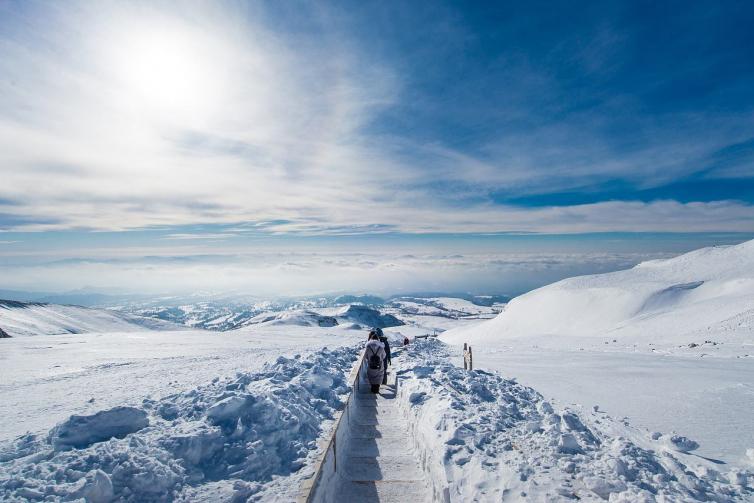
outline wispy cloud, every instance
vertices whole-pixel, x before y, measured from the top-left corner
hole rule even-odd
[[[650,191],[689,176],[751,178],[752,103],[739,101],[739,108],[724,107],[715,93],[736,96],[737,79],[711,83],[708,101],[660,99],[667,86],[699,71],[682,65],[635,82],[638,40],[643,32],[627,13],[605,7],[600,20],[586,19],[569,34],[549,15],[538,13],[554,33],[530,29],[531,16],[522,16],[493,27],[503,46],[487,48],[490,26],[448,6],[425,10],[407,5],[403,16],[395,16],[390,7],[366,6],[346,15],[322,3],[300,3],[297,14],[281,6],[230,2],[161,4],[68,2],[64,5],[28,3],[4,6],[0,35],[0,229],[26,231],[85,229],[115,231],[200,224],[225,224],[273,234],[338,235],[451,232],[745,231],[754,230],[754,208],[750,199],[729,197],[683,199],[659,189],[646,201],[631,197],[631,191]],[[525,197],[566,192],[577,195],[568,204],[526,205]],[[224,240],[231,234],[173,232],[168,240]],[[520,38],[532,33],[558,40],[553,45]],[[711,67],[718,68],[718,55],[705,53]],[[428,19],[418,34],[415,16]],[[380,36],[380,30],[395,30],[393,38]],[[609,189],[618,180],[622,191]]]

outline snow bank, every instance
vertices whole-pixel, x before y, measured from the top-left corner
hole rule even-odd
[[[672,344],[687,344],[713,333],[735,340],[751,338],[754,323],[754,240],[734,246],[705,248],[670,259],[645,262],[631,269],[612,273],[570,278],[533,291],[512,300],[497,318],[472,327],[449,331],[441,336],[444,341],[457,344],[468,342],[474,344],[502,344],[505,340],[542,335],[593,337],[604,336],[641,339]]]
[[[51,430],[49,440],[55,450],[62,450],[70,448],[82,448],[112,438],[121,438],[144,428],[149,424],[146,412],[138,408],[122,406],[99,412],[93,415],[86,416],[74,415]]]
[[[157,401],[145,400],[140,408],[119,407],[90,416],[73,416],[53,429],[46,438],[28,434],[0,447],[0,500],[86,499],[99,502],[112,500],[141,502],[173,500],[245,500],[253,496],[267,500],[290,501],[296,493],[298,478],[307,475],[302,468],[315,451],[317,441],[348,391],[346,376],[356,357],[355,348],[323,349],[307,357],[279,358],[256,373],[239,373],[233,378],[219,379],[190,391],[169,396]]]
[[[401,394],[408,409],[409,420],[435,491],[435,499],[450,501],[555,501],[563,500],[644,502],[663,501],[747,501],[754,497],[754,474],[736,468],[722,474],[717,465],[686,452],[695,448],[693,441],[680,437],[643,434],[596,411],[591,416],[568,409],[557,410],[536,391],[499,375],[478,370],[465,371],[449,363],[447,348],[438,341],[429,340],[413,343],[399,373]]]

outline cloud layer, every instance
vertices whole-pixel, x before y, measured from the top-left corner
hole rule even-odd
[[[609,271],[629,267],[642,260],[666,256],[658,253],[514,253],[438,254],[336,253],[266,252],[234,254],[73,259],[46,261],[20,265],[0,266],[4,287],[36,291],[45,290],[62,291],[76,287],[106,289],[116,285],[123,291],[146,293],[180,293],[196,291],[238,291],[261,296],[322,294],[342,291],[393,294],[403,292],[444,291],[514,294],[572,275]]]

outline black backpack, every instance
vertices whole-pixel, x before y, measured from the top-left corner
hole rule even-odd
[[[378,354],[375,352],[373,348],[369,348],[372,350],[372,355],[370,356],[368,362],[370,370],[371,369],[377,370],[382,368],[382,361]]]

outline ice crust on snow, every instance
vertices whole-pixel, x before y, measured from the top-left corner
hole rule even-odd
[[[189,391],[168,396],[159,400],[145,400],[141,408],[119,407],[90,416],[75,416],[54,428],[46,438],[33,435],[25,435],[0,447],[0,500],[15,501],[51,499],[70,500],[84,497],[90,501],[130,501],[213,500],[221,493],[241,499],[290,500],[296,489],[295,479],[307,470],[300,470],[316,449],[316,442],[336,410],[342,407],[344,395],[349,389],[345,376],[356,357],[355,348],[323,349],[307,357],[279,358],[258,372],[239,373],[233,378],[219,379]],[[282,488],[275,485],[280,476],[286,483]]]
[[[451,501],[563,501],[569,500],[625,502],[750,501],[754,496],[751,485],[754,475],[741,469],[722,474],[713,463],[685,452],[694,448],[693,441],[678,436],[653,438],[595,411],[589,414],[569,409],[557,410],[536,391],[497,374],[481,370],[467,371],[450,364],[448,347],[438,341],[428,340],[414,343],[400,371],[401,391],[406,401],[410,422],[426,468],[432,476],[434,488],[446,485]]]

